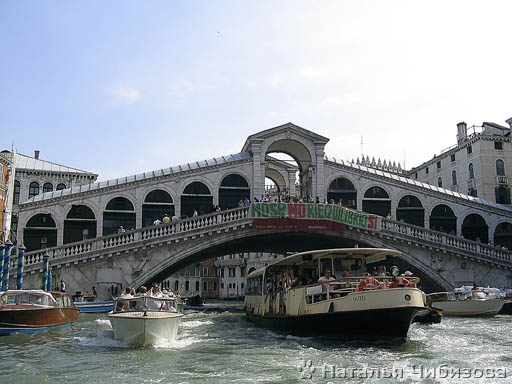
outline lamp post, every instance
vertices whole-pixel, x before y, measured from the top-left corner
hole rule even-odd
[[[23,284],[23,279],[24,259],[24,255],[26,248],[22,243],[18,248],[18,254],[17,275],[17,289],[21,291]]]

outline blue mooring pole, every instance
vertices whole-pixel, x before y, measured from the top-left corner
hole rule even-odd
[[[3,268],[2,287],[2,291],[7,291],[9,286],[9,268],[11,252],[12,247],[13,243],[9,240],[8,239],[5,243],[5,248],[4,259]]]
[[[17,290],[21,290],[23,286],[23,279],[24,259],[24,255],[26,248],[22,243],[18,248],[18,253],[17,274]]]
[[[47,290],[48,292],[52,291],[52,272],[50,268],[48,268],[48,272],[47,285]]]
[[[45,252],[43,259],[43,269],[42,286],[42,290],[46,290],[47,288],[48,275],[49,263],[49,256],[48,252]]]
[[[5,246],[2,241],[1,243],[0,241],[0,291],[2,291],[1,286],[1,282],[3,274],[3,264],[4,258]]]

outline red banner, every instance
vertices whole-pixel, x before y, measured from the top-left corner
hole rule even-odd
[[[282,230],[291,231],[298,230],[296,231],[337,232],[341,233],[346,231],[346,226],[340,223],[328,220],[295,219],[291,218],[259,218],[253,220],[253,228],[256,230]]]

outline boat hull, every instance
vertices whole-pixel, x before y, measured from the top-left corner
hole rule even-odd
[[[505,302],[502,308],[499,313],[500,314],[512,315],[512,301],[508,301],[506,302]]]
[[[4,309],[0,310],[0,334],[3,335],[17,333],[32,333],[68,325],[78,320],[79,311],[74,308],[31,308],[9,309]]]
[[[386,339],[403,342],[406,340],[409,327],[417,313],[424,308],[408,306],[407,307],[395,308],[372,309],[359,311],[347,311],[299,316],[276,316],[268,315],[264,316],[248,314],[249,319],[260,325],[303,336],[318,335],[327,335],[343,339],[366,340],[377,340]]]
[[[80,302],[74,302],[75,308],[79,309],[80,313],[107,313],[113,310],[113,300],[107,300],[105,301],[98,301],[88,302],[84,301]]]
[[[126,344],[134,346],[146,346],[153,345],[161,341],[172,341],[176,339],[180,321],[183,315],[179,313],[147,312],[147,316],[144,316],[143,312],[130,312],[126,313],[108,314],[114,333],[114,338]]]
[[[506,301],[497,299],[491,299],[487,300],[453,300],[434,302],[432,304],[432,308],[441,309],[444,317],[445,316],[495,316],[501,309]]]

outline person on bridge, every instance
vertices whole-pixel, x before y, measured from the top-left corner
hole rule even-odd
[[[166,224],[170,222],[171,220],[168,215],[169,214],[165,214],[162,220],[162,223]]]
[[[65,292],[66,288],[66,282],[65,284],[64,280],[61,279],[60,284],[60,290],[61,292]]]
[[[159,225],[163,222],[157,218],[156,218],[153,223],[153,225]]]

